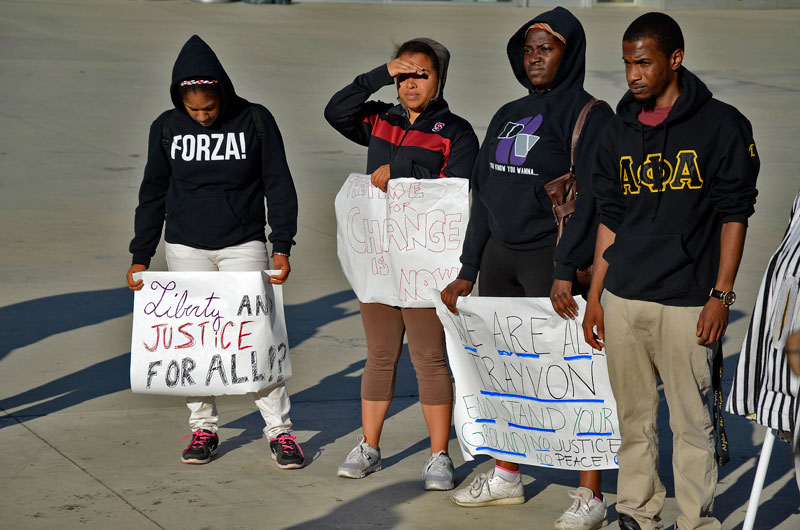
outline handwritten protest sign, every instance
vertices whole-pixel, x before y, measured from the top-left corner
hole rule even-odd
[[[389,180],[386,194],[370,184],[370,175],[350,174],[335,199],[338,254],[343,271],[359,300],[366,303],[377,302],[400,307],[434,307],[429,295],[431,288],[442,289],[457,277],[460,266],[459,257],[468,219],[468,180],[455,178],[421,180],[406,178]]]
[[[615,401],[611,391],[604,352],[594,350],[584,341],[579,320],[565,320],[555,314],[548,298],[460,298],[457,307],[459,315],[451,314],[437,297],[436,310],[445,330],[448,357],[455,381],[454,421],[459,442],[465,459],[470,460],[477,454],[486,454],[507,461],[567,469],[588,470],[615,468],[620,439]],[[585,300],[576,297],[581,315],[585,310]]]
[[[140,277],[144,282],[143,288],[135,293],[134,302],[130,374],[132,391],[139,393],[203,396],[254,392],[291,377],[291,369],[281,286],[269,284],[268,271],[255,272],[142,272]]]

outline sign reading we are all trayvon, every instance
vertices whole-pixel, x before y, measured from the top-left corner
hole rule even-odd
[[[455,379],[454,425],[464,458],[471,461],[476,454],[486,454],[505,461],[568,469],[589,470],[616,468],[620,438],[615,401],[610,386],[604,352],[592,349],[584,340],[579,320],[566,320],[556,315],[548,298],[506,298],[478,297],[460,298],[457,307],[459,315],[452,314],[435,296],[437,313],[445,329],[448,359]],[[576,297],[581,315],[585,310],[585,300]]]
[[[182,395],[186,396],[253,393],[287,379],[292,376],[281,286],[270,284],[268,275],[276,271],[236,272],[147,272],[134,276],[143,280],[144,287],[135,293],[134,302],[130,375],[132,391],[139,393]]]

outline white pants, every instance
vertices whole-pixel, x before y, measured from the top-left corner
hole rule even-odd
[[[269,260],[265,244],[258,241],[252,241],[247,243],[218,250],[203,250],[177,244],[166,243],[166,257],[169,270],[173,272],[226,271],[261,271],[269,268]],[[289,416],[290,402],[285,384],[281,382],[251,395],[266,424],[263,431],[266,438],[271,439],[283,432],[291,432],[292,424]],[[198,396],[186,398],[187,406],[191,411],[189,425],[191,430],[202,429],[217,432],[218,415],[214,396]]]

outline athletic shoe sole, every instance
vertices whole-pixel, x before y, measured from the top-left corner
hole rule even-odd
[[[271,459],[276,462],[276,466],[280,469],[298,469],[303,468],[305,463],[299,463],[281,464],[277,462],[277,457],[275,453],[271,453]]]
[[[337,472],[338,477],[353,479],[358,479],[363,478],[370,474],[381,470],[382,468],[381,463],[371,467],[366,470],[362,471],[356,469],[346,468],[339,468]]]
[[[598,530],[602,528],[608,524],[605,520],[591,527],[587,527],[584,525],[573,525],[555,524],[555,530],[579,530],[583,529],[592,530]]]
[[[480,507],[498,505],[510,505],[523,504],[525,500],[524,496],[495,499],[481,502],[462,502],[451,496],[451,501],[457,505],[463,507]]]
[[[425,481],[423,486],[425,490],[430,491],[446,491],[451,490],[455,487],[453,482],[437,481]]]

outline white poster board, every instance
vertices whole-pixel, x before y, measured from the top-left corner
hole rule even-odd
[[[459,258],[468,220],[468,179],[450,178],[423,180],[407,178],[389,180],[386,194],[370,184],[370,175],[350,174],[335,199],[337,226],[337,250],[342,269],[358,299],[365,303],[377,302],[400,307],[434,307],[430,297],[430,288],[442,289],[457,277],[460,267]]]
[[[242,272],[148,272],[133,276],[144,281],[143,289],[135,292],[134,302],[130,374],[132,391],[138,393],[197,396],[252,393],[291,377],[291,368],[281,286],[270,284],[268,275],[276,271]]]
[[[455,380],[454,425],[465,460],[473,460],[473,455],[484,454],[506,461],[574,470],[598,470],[618,467],[616,457],[620,442],[616,405],[609,382],[605,352],[592,349],[583,339],[580,320],[564,320],[555,313],[548,298],[504,298],[482,297],[460,298],[457,307],[459,315],[452,314],[436,297],[436,310],[445,330],[448,358]],[[585,300],[577,297],[580,314],[585,312]]]

